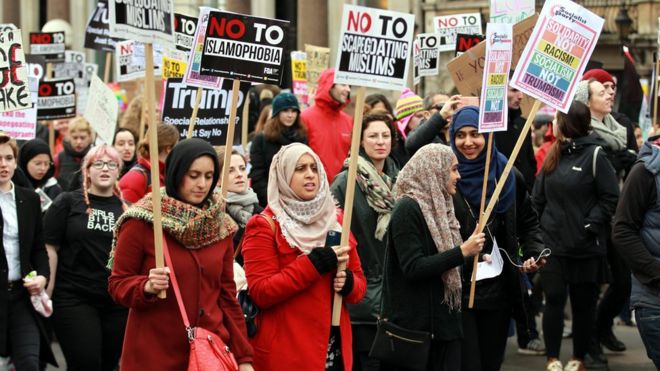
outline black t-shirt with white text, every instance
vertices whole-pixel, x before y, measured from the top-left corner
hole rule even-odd
[[[107,282],[110,273],[106,267],[111,247],[115,223],[123,212],[121,200],[117,196],[105,197],[88,194],[91,212],[87,214],[87,208],[82,191],[65,192],[56,198],[44,217],[44,237],[47,244],[59,247],[57,269],[54,293],[55,298],[59,293],[81,295],[87,297],[108,299]]]

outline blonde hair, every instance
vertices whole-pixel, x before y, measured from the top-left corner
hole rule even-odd
[[[80,116],[73,119],[69,122],[68,129],[68,135],[70,136],[72,133],[81,131],[85,131],[91,136],[93,135],[93,131],[89,122],[83,117],[80,117]]]
[[[17,160],[18,154],[18,148],[16,140],[7,134],[1,131],[0,132],[0,145],[4,144],[8,144],[12,150],[14,156]]]
[[[179,132],[176,127],[172,125],[159,123],[156,127],[157,129],[158,153],[162,152],[166,147],[173,147],[179,140],[180,136]],[[149,158],[149,136],[145,134],[145,136],[138,146],[138,152],[141,157],[145,158]]]
[[[131,101],[122,116],[119,125],[120,128],[126,128],[130,129],[134,133],[139,133],[140,129],[140,123],[143,111],[144,95],[137,95]]]

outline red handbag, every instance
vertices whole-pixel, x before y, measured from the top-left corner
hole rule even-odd
[[[170,269],[170,277],[179,308],[187,333],[188,340],[190,344],[190,354],[189,358],[188,371],[238,371],[238,366],[234,356],[229,349],[229,348],[217,334],[200,327],[191,327],[183,302],[171,259],[165,239],[163,237],[163,250],[167,265]]]

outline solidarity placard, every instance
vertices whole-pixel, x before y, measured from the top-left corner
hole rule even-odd
[[[458,33],[469,34],[482,34],[481,17],[481,13],[467,13],[465,14],[459,14],[440,16],[434,17],[433,22],[435,31],[440,37],[439,51],[452,51],[455,49],[456,41],[456,37]]]
[[[519,61],[512,78],[511,85],[520,90],[563,112],[567,112],[573,99],[575,85],[580,79],[596,44],[605,21],[590,11],[568,0],[551,0],[546,2],[530,39]]]
[[[46,32],[42,33],[30,32],[30,48],[31,54],[42,55],[48,61],[61,61],[64,59],[65,45],[65,36],[64,32]]]
[[[406,86],[409,67],[409,57],[412,47],[414,27],[414,15],[358,6],[344,5],[336,64],[335,83],[362,86],[382,89],[401,90]]]
[[[479,115],[479,132],[481,133],[507,130],[507,115],[508,107],[507,100],[508,80],[512,56],[512,46],[513,34],[512,25],[507,23],[488,23],[487,27],[486,44],[486,55],[485,68],[483,76]]]
[[[123,82],[145,77],[146,63],[144,57],[144,44],[130,40],[126,40],[116,44],[115,80],[118,82]],[[154,56],[153,60],[154,64],[154,76],[161,75],[162,49],[158,45],[154,45]]]
[[[419,76],[433,76],[438,74],[438,64],[440,36],[433,33],[425,33],[416,35],[416,40],[419,40],[420,54]]]
[[[197,25],[197,18],[192,17],[177,13],[175,13],[174,16],[175,45],[178,50],[189,52],[192,48],[196,29]]]
[[[158,43],[162,45],[170,45],[174,43],[173,20],[173,0],[109,0],[109,28],[111,36],[125,39],[129,39],[146,43]]]
[[[184,77],[184,83],[190,86],[194,86],[204,88],[220,89],[223,78],[214,76],[204,75],[200,74],[201,68],[202,52],[204,48],[204,44],[209,15],[213,8],[205,7],[200,7],[200,11],[197,23],[197,27],[193,38],[193,42]]]
[[[96,8],[92,14],[86,28],[84,47],[91,49],[100,50],[113,53],[115,52],[115,44],[123,39],[111,37],[109,29],[109,13],[107,0],[99,0]]]
[[[112,144],[118,116],[119,107],[117,99],[113,91],[97,76],[93,76],[89,90],[89,99],[83,115],[87,119],[94,130],[105,143]]]
[[[207,140],[213,145],[225,145],[226,139],[226,130],[229,120],[231,108],[231,100],[232,80],[224,79],[221,89],[203,89],[193,136]],[[162,123],[175,125],[184,139],[186,136],[197,92],[197,88],[186,85],[181,79],[167,79],[164,90],[162,106]],[[240,83],[237,112],[241,112],[250,86],[250,83]],[[240,133],[242,122],[241,115],[236,115],[236,130]],[[235,136],[233,144],[240,144],[240,136]]]
[[[38,90],[37,115],[38,120],[45,120],[65,118],[76,117],[76,111],[75,84],[73,79],[62,79],[60,80],[40,81]]]
[[[32,107],[32,100],[29,92],[28,81],[28,71],[23,50],[20,30],[12,30],[0,34],[0,71],[3,71],[1,78],[0,89],[0,112],[14,111],[25,109]]]
[[[535,0],[490,0],[490,23],[510,23],[512,24],[517,23],[526,18],[534,14],[535,10]]]
[[[206,37],[201,60],[201,73],[226,78],[259,83],[279,85],[283,74],[284,53],[286,48],[287,32],[289,22],[280,20],[256,17],[233,13],[217,11],[211,11],[209,17],[206,29]]]

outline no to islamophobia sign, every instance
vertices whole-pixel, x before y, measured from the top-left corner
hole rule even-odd
[[[279,20],[249,16],[235,13],[216,11],[211,11],[209,15],[206,30],[206,36],[201,61],[201,74],[211,75],[225,78],[264,84],[280,84],[283,72],[284,54],[286,46],[286,32],[289,22]]]
[[[511,24],[503,23],[490,23],[487,25],[486,48],[486,59],[481,94],[479,116],[479,132],[481,133],[507,130],[507,112],[508,108],[507,99],[507,94],[508,78],[511,64],[512,54],[513,28]]]
[[[595,47],[604,23],[604,20],[590,11],[568,0],[550,0],[545,3],[539,19],[525,48],[513,75],[511,85],[520,90],[563,112],[567,112],[569,108],[575,93],[574,87],[581,77]]]
[[[365,7],[344,5],[336,66],[335,83],[353,85],[392,90],[402,90],[406,84],[413,38],[414,22],[414,15]]]

